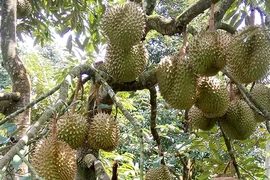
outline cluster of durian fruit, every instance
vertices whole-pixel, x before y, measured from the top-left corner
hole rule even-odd
[[[84,116],[78,114],[70,115],[65,115],[60,118],[57,122],[57,134],[56,138],[50,136],[43,140],[38,145],[33,155],[32,159],[32,163],[39,176],[47,180],[73,180],[75,176],[76,166],[76,156],[75,150],[85,144],[94,149],[102,149],[105,151],[112,151],[118,146],[119,142],[119,126],[116,120],[112,118],[109,114],[105,113],[97,113],[93,118],[90,124]]]
[[[145,29],[146,19],[144,12],[140,6],[133,2],[127,2],[122,4],[111,7],[106,10],[102,19],[101,26],[103,32],[108,41],[107,51],[105,58],[105,67],[107,72],[115,81],[120,82],[130,82],[135,80],[143,71],[147,65],[148,55],[147,51],[144,44],[141,40],[143,37]]]
[[[203,130],[210,130],[218,121],[224,133],[231,139],[242,140],[249,138],[256,128],[256,122],[260,122],[265,119],[260,115],[251,109],[247,103],[239,97],[229,96],[229,89],[215,76],[221,71],[225,69],[229,72],[235,81],[246,84],[258,81],[264,77],[269,70],[270,56],[270,46],[264,34],[262,27],[253,25],[249,26],[233,35],[231,35],[224,31],[219,30],[215,31],[204,31],[197,34],[189,43],[187,54],[183,56],[176,55],[164,58],[159,64],[157,70],[157,78],[161,95],[173,108],[184,110],[189,110],[188,117],[193,127]],[[270,110],[270,106],[269,97],[270,93],[268,87],[257,83],[251,92],[256,99],[266,110]]]

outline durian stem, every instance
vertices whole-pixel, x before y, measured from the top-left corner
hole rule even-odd
[[[74,104],[72,108],[71,114],[74,114],[76,109],[77,103],[74,103],[75,102],[78,100],[78,95],[80,90],[82,86],[82,79],[80,74],[77,81],[77,84],[74,97],[73,101]]]
[[[255,25],[255,10],[251,5],[250,19],[250,24],[251,26]]]
[[[209,31],[214,31],[214,13],[215,15],[214,8],[215,7],[214,3],[212,3],[210,8],[210,12],[209,27]]]
[[[236,159],[231,145],[230,141],[226,135],[225,134],[220,124],[220,120],[218,123],[218,124],[222,133],[225,143],[225,144],[227,148],[227,152],[228,150],[229,155],[234,167],[238,178],[241,179],[241,176],[238,165],[236,161]]]
[[[180,51],[179,55],[180,57],[185,56],[186,51],[187,37],[187,32],[186,27],[183,34],[183,43],[181,48]]]

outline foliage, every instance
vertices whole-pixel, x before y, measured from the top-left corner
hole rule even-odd
[[[125,1],[103,1],[99,0],[71,1],[38,1],[32,0],[34,11],[29,17],[19,20],[17,27],[19,29],[20,39],[25,39],[25,34],[35,38],[34,44],[39,46],[31,50],[26,44],[20,44],[19,52],[30,76],[32,87],[31,91],[32,100],[46,93],[62,81],[69,70],[77,65],[85,63],[93,63],[95,58],[94,54],[104,54],[102,47],[106,43],[99,29],[100,20],[106,8],[111,5],[124,2]],[[192,178],[200,180],[209,179],[215,175],[222,173],[231,160],[220,129],[216,126],[208,132],[187,128],[188,123],[184,111],[172,109],[158,93],[157,118],[157,130],[159,134],[166,164],[178,175],[182,176],[187,162],[192,164]],[[113,152],[100,151],[100,157],[107,172],[111,175],[114,159],[119,161],[118,175],[120,179],[138,179],[140,175],[139,167],[141,152],[139,140],[135,135],[133,127],[119,110],[114,105],[112,115],[116,117],[120,124],[121,135],[119,148]],[[139,123],[143,132],[143,148],[144,162],[143,166],[145,170],[160,163],[162,159],[158,154],[158,147],[150,131],[150,95],[147,89],[134,92],[118,92],[117,95],[124,106]],[[260,124],[251,138],[244,141],[233,141],[232,146],[243,178],[250,179],[261,179],[266,178],[264,170],[264,163],[266,155],[265,144],[269,139],[269,135],[264,125]],[[163,57],[176,54],[182,45],[183,37],[178,34],[171,36],[163,36],[153,30],[146,35],[146,46],[150,55],[148,67],[157,65]],[[237,29],[244,24],[249,25],[250,3],[255,7],[261,7],[270,13],[270,1],[236,0],[226,13],[223,22],[227,23]],[[175,18],[196,0],[180,1],[159,0],[154,13],[170,18]],[[17,125],[10,123],[0,126],[0,149],[6,147],[12,140],[10,136],[17,130]],[[31,117],[33,123],[57,98],[57,92],[33,107]],[[196,17],[190,24],[199,31],[207,27],[209,11]],[[0,66],[0,89],[4,89],[12,84],[5,70]],[[66,49],[51,42],[59,35],[66,40]],[[77,111],[85,114],[84,103],[86,98],[86,92],[79,101]],[[77,85],[73,82],[69,95],[70,101]],[[15,156],[13,163],[16,167],[20,163]],[[89,91],[89,84],[85,84],[85,92]],[[72,106],[68,106],[65,110],[69,110]],[[32,177],[24,177],[25,180]],[[233,169],[229,168],[226,173]]]

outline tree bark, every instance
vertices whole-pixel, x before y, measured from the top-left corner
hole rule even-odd
[[[27,73],[26,69],[23,63],[20,59],[18,55],[17,49],[16,34],[16,17],[17,1],[11,0],[2,0],[2,4],[1,15],[2,19],[1,28],[1,46],[3,61],[3,66],[7,71],[12,81],[12,93],[20,93],[20,97],[17,102],[11,101],[10,103],[3,112],[6,116],[23,107],[28,104],[29,104],[30,100],[30,84],[29,77]],[[18,138],[20,138],[24,135],[28,128],[30,124],[30,110],[28,109],[20,114],[11,121],[19,127],[23,126],[22,130],[18,134]],[[27,173],[27,168],[23,166],[22,173],[23,174]]]

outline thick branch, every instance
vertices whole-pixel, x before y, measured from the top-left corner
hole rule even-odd
[[[76,67],[70,71],[69,75],[67,75],[63,82],[61,84],[60,90],[59,97],[57,101],[54,106],[50,107],[50,109],[46,110],[41,117],[37,120],[35,124],[32,125],[26,135],[25,135],[8,151],[0,161],[0,171],[13,157],[13,156],[17,154],[28,142],[30,140],[35,137],[36,133],[40,130],[42,126],[54,113],[59,112],[64,105],[66,101],[68,94],[68,90],[71,82],[73,78],[84,72],[91,71],[91,67],[86,65],[82,65]]]
[[[156,85],[157,83],[156,73],[156,69],[155,68],[148,71],[143,72],[138,78],[138,80],[136,81],[125,83],[113,83],[111,86],[114,91],[132,91],[145,89],[149,89]]]
[[[230,34],[234,34],[236,31],[236,29],[230,25],[222,22],[219,22],[215,24],[215,29],[221,29],[226,31],[230,33]]]
[[[200,0],[195,3],[195,4],[191,6],[187,9],[175,19],[168,19],[164,17],[155,15],[147,17],[147,23],[146,32],[148,32],[151,30],[155,30],[160,33],[164,35],[173,35],[177,33],[181,33],[184,29],[185,26],[192,20],[200,14],[210,7],[211,3],[216,3],[220,0]]]
[[[95,156],[92,154],[87,154],[84,158],[84,162],[87,164],[88,168],[92,167],[93,165],[96,173],[96,177],[101,180],[110,180],[110,178],[106,172],[105,169],[102,164],[100,160],[97,160]]]
[[[0,93],[0,101],[6,100],[13,101],[18,101],[20,98],[21,97],[19,92],[12,92],[10,93]]]

